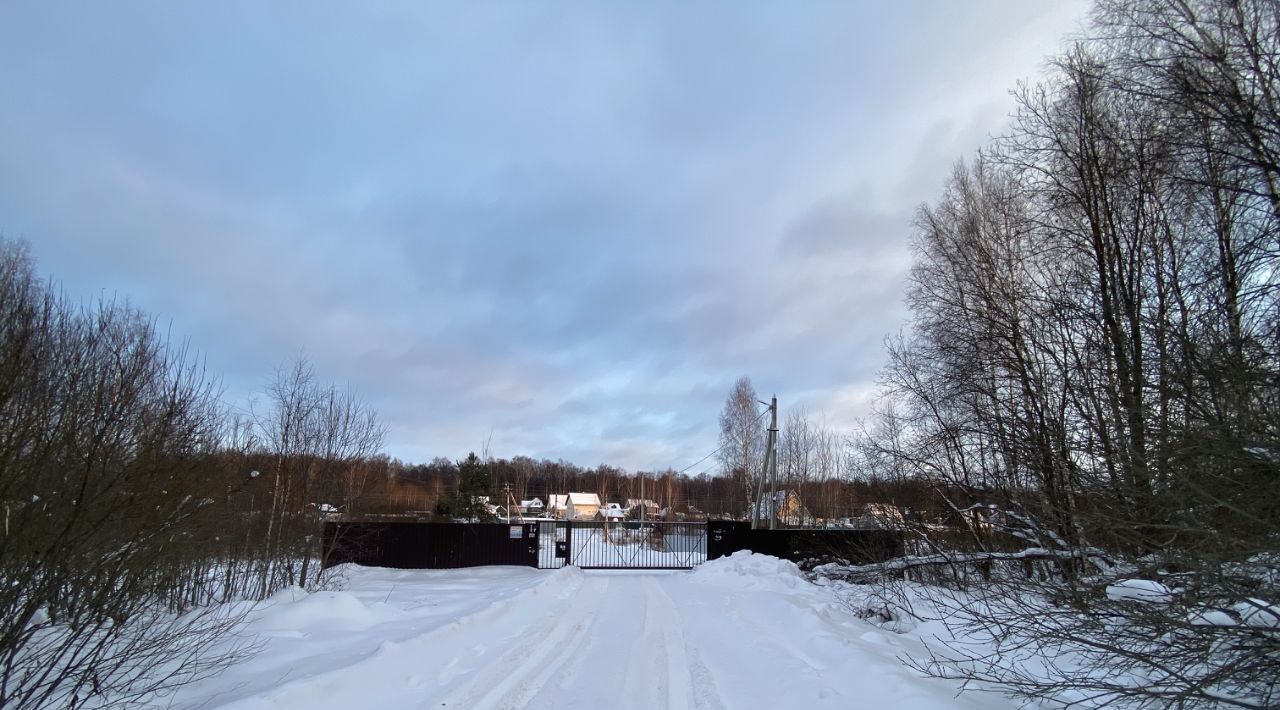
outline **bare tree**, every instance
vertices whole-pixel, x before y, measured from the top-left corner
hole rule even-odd
[[[736,381],[728,396],[720,417],[720,448],[718,456],[724,472],[739,481],[745,508],[755,497],[754,484],[755,476],[763,463],[765,440],[765,430],[760,413],[758,397],[748,377],[744,376]]]
[[[938,650],[930,671],[993,682],[1027,698],[1064,693],[1099,704],[1269,707],[1277,702],[1277,611],[1275,540],[1280,533],[1280,428],[1275,407],[1280,398],[1280,233],[1275,162],[1280,136],[1275,90],[1280,74],[1280,5],[1262,1],[1102,0],[1091,35],[1054,63],[1045,81],[1021,89],[1013,127],[987,154],[957,169],[940,200],[920,211],[910,298],[914,322],[910,335],[891,342],[884,380],[891,403],[859,439],[859,460],[877,470],[926,481],[943,507],[944,535],[935,522],[917,528],[928,553],[899,570],[959,592],[938,597],[951,622],[996,640],[994,653],[977,657],[958,643]],[[1139,603],[1104,590],[1137,577],[1168,591],[1156,603]],[[1070,666],[1054,662],[1063,653],[1076,654]]]
[[[337,511],[332,502],[343,499],[343,489],[359,476],[359,468],[378,451],[386,432],[374,412],[349,389],[319,385],[310,362],[300,355],[286,368],[281,368],[267,389],[268,405],[255,413],[260,440],[272,457],[270,503],[264,535],[258,594],[264,596],[286,584],[309,585],[313,569],[319,574],[321,527],[327,514]]]

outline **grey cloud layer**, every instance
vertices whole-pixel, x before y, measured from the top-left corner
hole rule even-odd
[[[304,348],[327,377],[351,383],[376,404],[391,426],[390,453],[414,459],[466,453],[492,432],[494,450],[645,467],[686,466],[714,446],[716,413],[733,379],[748,372],[761,391],[826,412],[841,427],[866,404],[884,335],[902,324],[901,292],[911,211],[935,192],[953,159],[974,148],[1012,106],[1005,92],[1055,47],[1083,9],[1056,3],[991,2],[980,4],[909,3],[890,9],[846,5],[578,4],[548,8],[524,4],[445,8],[410,2],[369,12],[347,4],[222,3],[202,11],[156,3],[88,4],[60,11],[43,2],[0,8],[0,96],[0,232],[31,239],[43,267],[81,297],[114,290],[174,323],[226,375],[230,394],[245,397],[281,361]]]

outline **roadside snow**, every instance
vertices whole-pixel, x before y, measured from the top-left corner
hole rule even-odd
[[[405,618],[406,613],[398,607],[382,602],[367,603],[352,593],[341,591],[321,591],[309,594],[296,587],[292,587],[274,596],[251,623],[254,628],[269,631],[302,631],[317,627],[347,630],[364,630],[381,623],[398,621]]]
[[[311,593],[288,589],[260,605],[246,631],[266,640],[259,656],[156,703],[156,707],[293,708],[348,710],[352,708],[696,708],[703,709],[892,707],[896,710],[931,708],[1013,708],[1012,702],[985,693],[958,693],[953,683],[922,677],[899,662],[898,656],[924,652],[919,640],[886,632],[857,617],[829,589],[809,583],[792,563],[742,552],[701,566],[694,572],[584,572],[574,567],[547,572],[514,566],[441,571],[399,571],[348,566],[343,591]]]
[[[1173,593],[1171,589],[1162,583],[1150,580],[1138,579],[1125,579],[1106,586],[1107,597],[1114,601],[1123,601],[1128,600],[1160,604],[1166,604],[1173,601]]]
[[[770,556],[757,554],[744,550],[725,557],[719,558],[700,565],[691,576],[693,582],[697,584],[727,584],[742,588],[754,588],[769,587],[777,589],[793,589],[802,583],[808,584],[804,575],[795,563]]]
[[[1251,598],[1233,605],[1233,610],[1240,615],[1243,624],[1247,626],[1267,628],[1280,628],[1280,604],[1271,604],[1261,599]]]
[[[1188,621],[1192,626],[1217,627],[1227,627],[1236,626],[1238,622],[1229,614],[1222,610],[1207,608],[1194,608],[1187,614]]]

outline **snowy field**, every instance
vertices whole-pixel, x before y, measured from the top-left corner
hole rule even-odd
[[[786,708],[1013,708],[1013,703],[993,694],[968,692],[960,696],[948,682],[924,678],[902,665],[897,656],[924,652],[915,636],[892,634],[854,616],[829,589],[809,584],[792,564],[747,552],[704,564],[692,572],[618,572],[495,567],[437,571],[406,571],[347,566],[341,590],[307,594],[295,589],[278,595],[255,610],[248,631],[264,640],[260,654],[220,675],[187,687],[158,707],[291,708],[350,710],[369,708],[457,708],[471,710],[507,708],[693,708],[705,709]]]

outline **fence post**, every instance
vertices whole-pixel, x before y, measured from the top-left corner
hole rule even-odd
[[[565,520],[565,537],[566,553],[564,566],[569,567],[572,563],[572,549],[573,551],[572,538],[573,524],[571,520]]]

